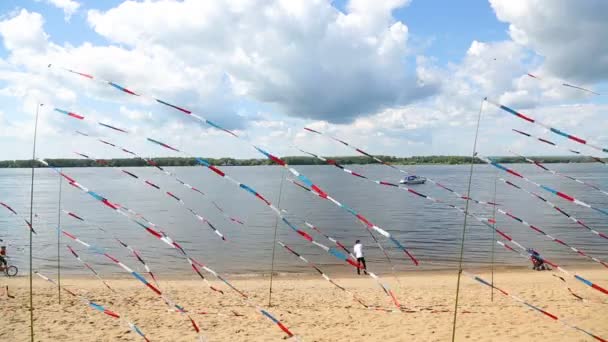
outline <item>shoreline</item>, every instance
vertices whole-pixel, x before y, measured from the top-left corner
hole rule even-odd
[[[469,165],[471,161],[471,156],[445,155],[414,156],[406,157],[377,155],[395,165],[406,166],[423,165],[427,166],[432,165],[444,166],[459,165]],[[149,167],[146,163],[135,158],[121,158],[103,159],[107,162],[103,166],[93,161],[73,158],[45,158],[56,167],[67,168],[96,168],[119,167]],[[205,158],[215,165],[221,167],[244,166],[278,166],[268,159],[251,158],[238,159],[225,157]],[[531,156],[531,158],[538,159],[545,164],[588,164],[597,162],[592,158],[583,156],[549,155]],[[163,167],[188,167],[197,165],[194,158],[176,157],[150,157]],[[351,155],[326,157],[342,165],[379,165],[376,161],[370,160],[367,156]],[[282,158],[291,165],[298,166],[323,166],[327,164],[313,157],[303,156],[283,156]],[[30,159],[22,160],[0,160],[0,169],[28,169],[32,167],[32,163]],[[522,157],[504,156],[491,156],[502,164],[526,164],[526,160]],[[34,168],[45,168],[38,162],[34,162]],[[475,160],[474,164],[483,165],[483,161]]]
[[[377,275],[384,277],[413,277],[421,274],[428,275],[442,275],[457,274],[458,268],[456,266],[449,268],[414,268],[407,270],[403,270],[378,272],[372,269]],[[272,276],[284,279],[311,279],[318,278],[320,275],[310,268],[306,272],[296,271],[274,271]],[[346,278],[357,278],[356,272],[354,268],[346,268],[341,266],[321,266],[319,267],[331,277]],[[255,280],[270,278],[270,272],[248,272],[226,273],[219,272],[219,274],[230,279]],[[170,281],[198,279],[198,276],[192,272],[176,273],[168,273],[157,270],[154,270],[160,277]],[[531,264],[527,266],[517,265],[500,265],[494,266],[494,273],[513,273],[531,271]],[[575,269],[582,272],[588,270],[593,271],[603,268],[587,263],[574,263],[570,264],[559,264],[566,269]],[[86,280],[92,277],[90,273],[81,273],[75,274],[65,273],[62,269],[62,279]],[[491,266],[481,266],[463,267],[463,270],[478,273],[491,273]],[[132,279],[132,277],[123,273],[112,273],[110,274],[102,274],[103,278],[108,279]],[[27,271],[20,269],[17,279],[29,276]],[[56,274],[56,269],[41,271],[42,273],[51,275]]]

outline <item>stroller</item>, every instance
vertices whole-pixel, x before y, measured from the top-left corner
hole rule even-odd
[[[546,263],[545,262],[538,252],[532,249],[528,249],[528,252],[533,265],[532,269],[535,270],[539,271],[546,270],[552,270],[550,266]]]

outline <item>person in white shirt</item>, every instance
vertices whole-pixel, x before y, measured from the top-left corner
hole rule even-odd
[[[361,240],[356,240],[353,250],[359,266],[357,269],[357,275],[358,273],[360,276],[361,264],[363,269],[364,274],[367,274],[366,267],[366,263],[363,252],[363,247],[360,241]]]

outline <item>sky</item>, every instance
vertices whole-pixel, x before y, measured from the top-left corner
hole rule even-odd
[[[97,158],[128,157],[124,153],[77,134],[76,130],[112,141],[146,156],[181,156],[144,140],[147,136],[181,148],[186,154],[213,157],[251,158],[260,156],[251,146],[144,96],[133,97],[100,83],[65,72],[65,68],[81,71],[180,106],[231,129],[248,140],[279,156],[301,155],[296,146],[328,157],[355,153],[337,142],[303,131],[304,126],[327,132],[374,154],[403,156],[426,155],[470,155],[480,110],[479,152],[486,155],[509,155],[511,150],[524,155],[564,155],[559,151],[514,134],[511,129],[520,129],[573,148],[572,143],[482,102],[486,97],[601,146],[608,146],[608,103],[606,95],[596,95],[561,85],[566,82],[608,95],[608,26],[606,1],[474,0],[463,2],[432,0],[265,0],[169,1],[3,0],[0,4],[0,160],[31,158],[35,111],[40,102],[37,155],[44,158],[73,158],[75,151]],[[52,110],[57,107],[86,116],[81,122]],[[97,125],[98,121],[133,132],[130,136]],[[577,147],[592,155],[596,152]]]

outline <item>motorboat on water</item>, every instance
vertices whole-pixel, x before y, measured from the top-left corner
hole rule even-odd
[[[426,182],[426,178],[424,177],[413,175],[412,175],[400,181],[400,184],[405,184],[412,185],[423,184]]]

